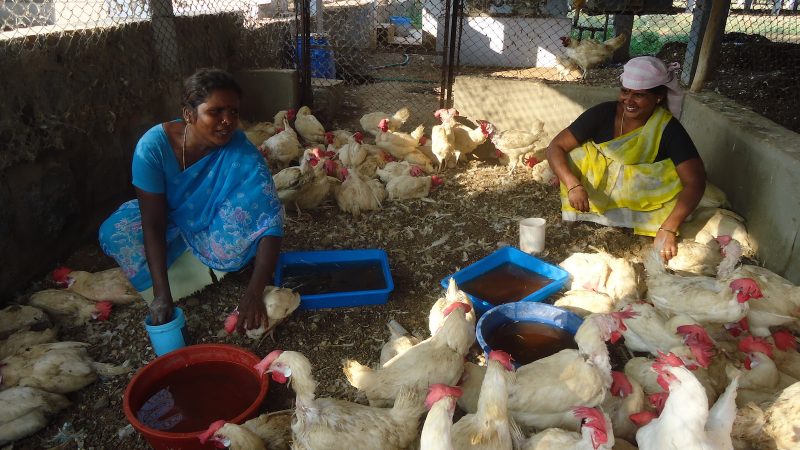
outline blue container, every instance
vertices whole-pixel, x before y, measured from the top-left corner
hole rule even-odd
[[[349,264],[379,264],[383,279],[383,288],[379,289],[301,295],[300,309],[316,309],[325,308],[348,307],[386,303],[394,285],[389,268],[388,257],[385,251],[378,249],[366,249],[362,250],[335,250],[286,252],[280,254],[274,276],[275,285],[282,286],[287,267],[294,265],[317,265],[340,263],[344,265]]]
[[[144,324],[156,355],[161,356],[174,350],[185,347],[188,340],[186,337],[185,316],[181,308],[176,307],[173,312],[173,318],[170,322],[160,325],[155,326],[151,325],[151,318],[149,313],[145,320]]]
[[[514,322],[535,322],[544,324],[564,330],[574,335],[584,320],[581,317],[573,313],[545,303],[523,302],[515,302],[496,306],[482,315],[477,324],[476,336],[479,344],[487,356],[491,350],[485,339],[502,325]]]
[[[450,277],[454,278],[458,285],[474,279],[504,264],[509,263],[516,265],[550,279],[553,281],[519,301],[524,302],[540,302],[560,290],[569,278],[569,273],[556,265],[551,264],[519,250],[513,247],[507,246],[498,250],[484,258],[441,280],[441,287],[447,288]],[[495,305],[467,293],[472,302],[478,318]]]
[[[311,78],[336,79],[336,71],[333,51],[329,46],[329,41],[323,35],[313,34],[310,37],[311,71]],[[298,36],[296,51],[297,51],[297,62],[298,66],[302,65],[303,52],[302,47],[302,36]]]
[[[395,35],[403,37],[408,36],[413,28],[411,18],[404,16],[390,16],[390,23],[395,26]]]

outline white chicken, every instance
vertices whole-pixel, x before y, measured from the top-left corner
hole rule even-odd
[[[201,444],[211,443],[220,448],[226,448],[232,450],[267,450],[260,437],[245,427],[231,423],[227,423],[223,420],[219,420],[212,423],[205,432],[198,434],[198,439]]]
[[[585,317],[591,314],[598,313],[609,313],[615,310],[616,306],[616,301],[607,295],[600,292],[582,289],[568,290],[558,299],[553,304],[554,306],[568,310],[582,317]]]
[[[376,370],[352,360],[345,361],[343,370],[350,384],[365,393],[372,406],[387,406],[392,404],[403,386],[408,385],[415,387],[421,396],[431,384],[441,383],[451,385],[455,384],[461,375],[463,368],[464,358],[475,339],[475,328],[466,320],[466,314],[471,308],[466,304],[457,302],[450,305],[444,312],[446,317],[441,329],[434,335],[392,359]]]
[[[245,128],[244,132],[248,140],[255,146],[259,146],[266,140],[273,136],[277,132],[275,125],[271,122],[260,122]]]
[[[424,126],[420,124],[411,134],[389,130],[388,120],[382,120],[380,123],[380,132],[376,137],[375,145],[387,151],[394,157],[401,160],[409,153],[417,149],[420,144],[420,140],[423,136]]]
[[[93,273],[82,271],[75,271],[67,267],[61,267],[53,271],[52,278],[58,285],[93,301],[109,301],[114,304],[128,304],[141,299],[141,295],[136,290],[119,267]]]
[[[470,154],[479,146],[485,142],[489,137],[489,132],[488,130],[489,122],[482,120],[477,120],[478,127],[472,128],[460,123],[453,123],[454,142],[456,162],[460,161],[463,156]]]
[[[284,120],[286,120],[286,123],[289,124],[295,120],[296,116],[296,109],[290,109],[278,111],[275,115],[273,119],[273,123],[275,126],[279,126],[279,124],[284,124]]]
[[[393,319],[387,325],[390,332],[390,338],[382,347],[379,361],[381,366],[396,356],[403,353],[423,340],[409,333],[400,323]]]
[[[420,450],[453,450],[452,439],[452,420],[457,400],[461,395],[461,390],[457,387],[453,387],[442,384],[434,384],[430,386],[428,395],[425,401],[426,407],[429,411],[426,417],[422,430],[420,438]]]
[[[381,131],[380,123],[384,120],[386,120],[386,127],[388,131],[396,131],[400,129],[410,117],[410,112],[408,108],[403,107],[392,115],[382,112],[374,112],[363,115],[359,122],[363,130],[377,137]]]
[[[283,129],[262,143],[259,148],[269,164],[275,167],[277,172],[287,167],[291,161],[299,159],[303,153],[303,149],[300,144],[297,133],[290,126],[287,119],[283,119]]]
[[[431,151],[436,158],[437,167],[436,168],[437,172],[441,172],[448,168],[454,168],[456,163],[455,133],[453,127],[455,123],[449,115],[445,112],[440,115],[443,124],[433,126],[431,130]]]
[[[400,176],[419,176],[423,174],[423,170],[419,166],[415,166],[405,161],[401,161],[399,162],[389,162],[382,168],[376,170],[376,174],[383,183],[388,183],[393,178]]]
[[[701,323],[729,323],[736,322],[745,317],[749,309],[748,300],[762,298],[758,284],[750,278],[739,278],[729,282],[720,281],[715,278],[699,276],[685,277],[669,274],[664,266],[660,257],[658,248],[655,248],[646,255],[644,263],[648,274],[647,281],[648,297],[658,309],[671,315],[684,314]],[[734,252],[728,252],[720,264],[725,264]]]
[[[443,179],[435,175],[429,176],[416,176],[400,176],[394,177],[385,185],[389,200],[402,200],[428,197],[431,191],[444,183]]]
[[[741,444],[735,448],[740,448],[764,450],[796,450],[800,441],[798,434],[798,423],[800,423],[800,381],[784,389],[775,400],[759,405],[749,404],[739,409],[733,428],[734,441]]]
[[[347,143],[338,149],[337,154],[340,161],[348,168],[354,168],[363,163],[369,154],[366,148],[362,146],[362,139],[359,132],[359,136],[355,136]]]
[[[798,381],[797,379],[780,372],[772,359],[773,353],[772,347],[766,339],[752,336],[746,336],[738,342],[739,349],[746,357],[741,371],[730,364],[725,368],[729,378],[740,377],[740,397],[738,401],[739,406],[743,406],[750,402],[759,403],[770,400],[774,397],[774,393]]]
[[[452,304],[456,302],[460,302],[469,305],[469,310],[466,315],[467,321],[474,327],[477,321],[472,302],[466,294],[458,288],[455,279],[451,277],[448,282],[448,287],[444,295],[438,299],[430,309],[428,323],[430,332],[432,337],[440,329],[445,319],[444,311]]]
[[[550,166],[549,161],[545,159],[533,165],[531,169],[531,176],[534,181],[540,184],[551,186],[559,186],[559,180]]]
[[[117,366],[93,361],[86,350],[89,344],[78,342],[54,342],[56,343],[37,344],[4,359],[0,363],[0,390],[16,386],[29,386],[60,394],[76,391],[95,381],[99,375],[106,376],[120,375],[129,372],[130,368],[126,366]]]
[[[750,307],[747,313],[747,321],[752,334],[763,337],[770,336],[770,327],[787,326],[799,329],[800,311],[800,287],[794,285],[784,278],[767,269],[757,266],[744,264],[733,270],[733,273],[726,279],[731,280],[743,278],[753,279],[759,286],[762,296],[758,301],[750,303]],[[732,241],[723,248],[726,253],[730,253],[732,246],[736,245],[736,241]]]
[[[276,411],[262,414],[243,423],[242,426],[257,435],[269,450],[290,450],[292,439],[291,423],[294,410],[286,410]]]
[[[31,330],[29,326],[15,332],[6,339],[0,342],[0,359],[10,356],[30,346],[38,344],[54,342],[57,340],[57,329],[54,327],[44,329],[40,331]]]
[[[48,392],[32,387],[15,387],[0,391],[0,447],[35,433],[47,425],[49,417],[70,405],[70,401],[63,395]]]
[[[27,305],[10,305],[0,310],[0,339],[5,339],[18,330],[26,328],[33,329],[39,329],[50,328],[52,324],[48,315],[42,309]]]
[[[659,382],[669,393],[660,416],[639,429],[636,436],[640,450],[706,450],[732,448],[731,437],[731,429],[736,412],[735,400],[737,391],[737,380],[732,381],[728,388],[709,412],[707,397],[703,387],[691,372],[681,365],[678,358],[662,358],[654,367],[658,373]]]
[[[345,179],[334,191],[334,195],[338,205],[341,210],[349,213],[358,218],[363,211],[380,210],[382,206],[382,202],[386,199],[387,194],[383,185],[376,179],[365,181],[362,175],[357,171],[349,171],[345,169]]]
[[[707,243],[720,236],[729,236],[741,243],[745,256],[754,257],[758,250],[756,241],[748,234],[745,224],[744,218],[731,211],[719,208],[697,208],[692,214],[691,218],[683,223],[679,229],[681,236],[685,239],[691,239],[700,243]]]
[[[302,139],[309,144],[320,144],[325,143],[325,130],[323,126],[316,117],[312,114],[311,109],[307,106],[303,106],[297,110],[294,125],[295,129]]]
[[[521,448],[524,450],[610,450],[614,448],[615,440],[611,422],[606,414],[596,408],[582,407],[574,407],[572,413],[581,423],[580,434],[558,428],[549,428],[530,437]]]
[[[687,274],[692,274],[708,276],[715,276],[719,265],[723,258],[720,245],[718,241],[716,239],[703,243],[687,240],[683,240],[678,243],[678,253],[668,261],[667,267],[672,270],[682,275]]]
[[[598,249],[596,253],[573,253],[558,265],[570,273],[570,283],[567,287],[572,290],[583,289],[604,293],[616,301],[617,306],[621,306],[620,302],[627,302],[639,300],[641,292],[639,278],[635,268],[631,262],[625,259],[615,257]]]
[[[533,132],[518,130],[510,130],[498,131],[491,123],[487,127],[491,141],[499,152],[500,163],[509,165],[509,175],[513,173],[517,165],[525,154],[534,151],[538,142],[542,141],[545,136],[544,129],[544,123],[538,119],[534,119],[536,123]]]
[[[418,394],[416,388],[405,386],[399,390],[396,400],[392,408],[376,408],[331,398],[315,398],[316,382],[312,375],[311,364],[305,356],[296,352],[275,350],[265,357],[255,368],[261,372],[271,372],[273,381],[284,383],[291,377],[291,386],[296,393],[295,418],[292,424],[293,440],[293,448],[306,450],[325,449],[370,449],[399,450],[408,448],[416,438],[419,427],[419,420],[425,409],[422,399]]]
[[[434,160],[422,152],[421,147],[405,154],[403,161],[407,162],[413,165],[420,167],[424,172],[429,173],[433,173],[435,170],[433,162]]]
[[[648,352],[655,356],[660,352],[666,352],[675,347],[683,345],[683,338],[676,333],[676,328],[673,323],[668,323],[667,319],[651,304],[644,302],[636,302],[629,304],[626,308],[634,313],[633,317],[624,320],[625,328],[622,333],[626,347],[632,351],[641,352]],[[685,323],[691,323],[692,319],[687,316],[675,316]]]
[[[34,293],[29,300],[30,305],[43,310],[61,325],[76,326],[85,324],[92,320],[98,320],[103,321],[108,320],[112,309],[112,302],[106,301],[94,302],[76,293],[65,290],[48,289]]]
[[[513,380],[513,367],[510,354],[497,350],[490,352],[486,374],[482,384],[477,410],[474,414],[467,414],[452,426],[452,440],[454,448],[462,449],[469,448],[475,449],[498,450],[517,448],[522,438],[520,431],[509,415],[508,406],[508,391],[509,385]]]
[[[252,339],[259,339],[266,334],[273,338],[274,330],[281,322],[299,307],[300,303],[300,294],[289,289],[269,285],[265,287],[262,296],[262,300],[265,305],[267,316],[264,320],[264,322],[259,328],[246,330],[246,335]],[[238,308],[225,319],[225,329],[228,334],[233,333],[237,326],[239,313]]]

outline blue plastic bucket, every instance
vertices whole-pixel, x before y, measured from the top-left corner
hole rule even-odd
[[[413,28],[411,18],[404,16],[390,16],[390,23],[395,26],[395,35],[403,37],[408,36]]]
[[[549,325],[555,328],[562,329],[574,335],[584,320],[581,317],[573,313],[545,303],[527,302],[514,302],[496,306],[482,315],[477,324],[476,336],[479,344],[487,356],[492,349],[485,339],[501,326],[513,322],[534,322]]]
[[[310,37],[311,71],[311,77],[315,78],[336,79],[336,71],[333,51],[330,47],[327,38],[321,35],[313,34]],[[297,51],[297,62],[298,66],[302,65],[303,52],[302,45],[302,36],[298,36],[296,51]]]
[[[185,347],[187,342],[185,324],[185,317],[181,308],[175,307],[173,314],[173,319],[169,322],[161,325],[151,326],[151,319],[149,314],[144,322],[146,329],[154,350],[157,356],[161,356],[174,350]]]

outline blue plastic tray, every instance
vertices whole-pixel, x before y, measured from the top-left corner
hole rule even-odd
[[[477,324],[476,337],[487,358],[492,348],[486,343],[486,337],[491,335],[498,327],[507,323],[516,322],[537,322],[561,329],[575,335],[583,320],[580,316],[573,313],[548,304],[528,302],[515,302],[496,306],[485,313],[480,319]],[[520,364],[514,363],[516,368]]]
[[[569,273],[561,268],[532,256],[513,247],[508,246],[500,249],[478,261],[441,280],[441,286],[447,289],[451,276],[460,285],[506,263],[511,263],[553,280],[553,281],[520,301],[535,302],[540,302],[560,290],[569,278]],[[467,294],[472,301],[478,317],[496,305],[485,301],[470,294]]]
[[[300,309],[313,309],[347,307],[387,303],[390,292],[395,289],[389,268],[388,257],[385,251],[378,249],[364,249],[362,250],[333,250],[286,252],[280,254],[274,276],[275,286],[281,286],[284,268],[289,265],[298,264],[379,261],[381,265],[385,283],[385,289],[355,291],[320,294],[301,295]]]

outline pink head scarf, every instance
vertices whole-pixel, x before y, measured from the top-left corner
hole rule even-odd
[[[684,94],[680,87],[677,73],[680,68],[680,63],[671,63],[667,65],[659,59],[651,56],[644,56],[631,59],[625,64],[622,75],[620,77],[623,87],[635,90],[642,90],[651,89],[664,84],[668,89],[668,106],[674,117],[680,118]]]

